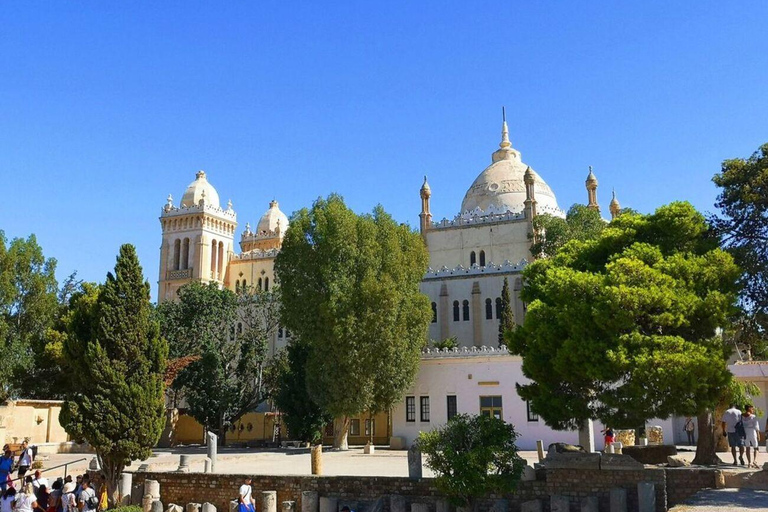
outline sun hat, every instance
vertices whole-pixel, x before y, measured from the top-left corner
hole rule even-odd
[[[73,492],[75,489],[75,483],[71,482],[67,482],[64,486],[62,490],[62,493],[67,494]]]

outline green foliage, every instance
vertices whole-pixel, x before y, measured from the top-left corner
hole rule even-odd
[[[567,213],[565,219],[548,214],[537,215],[532,222],[535,235],[535,241],[531,246],[531,253],[534,258],[554,255],[560,247],[572,240],[589,240],[597,238],[606,226],[598,211],[584,205],[574,204]]]
[[[318,199],[311,208],[301,210],[294,215],[275,263],[275,269],[283,290],[282,323],[308,347],[306,370],[307,385],[313,400],[328,414],[340,419],[366,411],[385,410],[398,400],[415,376],[432,312],[427,297],[420,293],[419,284],[427,267],[428,255],[421,237],[406,225],[398,225],[380,206],[370,215],[357,215],[348,208],[340,196],[332,195],[327,199]]]
[[[119,505],[109,509],[109,511],[124,512],[143,512],[143,507],[136,505]]]
[[[172,354],[176,357],[196,355],[200,358],[183,369],[172,386],[182,392],[187,401],[189,414],[207,429],[218,434],[221,442],[225,441],[227,428],[268,397],[268,389],[264,384],[269,338],[278,327],[280,297],[278,288],[268,292],[251,289],[236,294],[213,283],[207,284],[192,282],[179,289],[178,300],[165,302],[157,306],[163,335],[169,340]]]
[[[454,417],[442,427],[419,434],[418,445],[426,457],[426,465],[436,473],[435,483],[438,488],[455,506],[470,506],[475,499],[492,493],[503,494],[512,492],[521,478],[526,462],[518,455],[515,443],[518,435],[512,425],[490,415],[471,416],[462,414]]]
[[[277,393],[273,396],[278,409],[283,413],[288,431],[292,439],[313,443],[317,443],[321,441],[324,426],[333,420],[332,416],[325,414],[312,399],[309,394],[307,387],[305,370],[309,353],[308,346],[293,338],[278,358],[279,366]]]
[[[736,319],[737,342],[751,349],[753,358],[768,358],[768,144],[764,144],[748,159],[733,159],[723,162],[721,170],[712,180],[721,189],[716,205],[720,210],[720,215],[711,219],[724,247],[731,253],[743,271],[740,281],[742,286],[740,301],[744,314]]]
[[[524,325],[508,335],[509,350],[523,356],[523,373],[533,381],[518,387],[518,392],[549,425],[557,429],[576,428],[586,419],[597,419],[616,427],[633,428],[651,418],[665,418],[672,414],[691,415],[712,407],[731,378],[725,363],[730,351],[714,333],[733,313],[739,271],[730,255],[716,247],[718,241],[711,237],[705,220],[689,203],[672,203],[649,215],[628,214],[618,217],[594,240],[568,242],[551,259],[541,259],[526,267],[522,297],[529,305]]]
[[[440,341],[430,340],[431,347],[436,349],[443,350],[448,350],[456,348],[459,346],[458,339],[456,336],[451,336]]]
[[[499,347],[505,345],[505,337],[506,333],[512,331],[516,326],[513,313],[511,307],[511,298],[508,280],[505,276],[501,296],[501,314],[499,320],[499,336],[498,341]]]
[[[33,234],[26,239],[16,238],[8,242],[3,231],[0,231],[0,345],[2,356],[0,360],[0,402],[12,397],[39,398],[51,398],[45,395],[48,388],[40,379],[46,374],[40,370],[49,367],[45,355],[48,329],[54,324],[57,312],[57,283],[55,277],[56,260],[45,257]]]
[[[69,355],[71,391],[64,404],[61,415],[62,425],[75,440],[88,442],[95,450],[100,460],[111,496],[116,492],[118,479],[125,466],[135,459],[143,460],[151,455],[151,449],[157,442],[165,424],[163,379],[168,351],[166,342],[159,335],[159,326],[153,318],[149,285],[145,280],[134,246],[127,244],[121,247],[114,273],[108,273],[106,282],[93,300],[94,294],[85,293],[76,297],[63,350]]]

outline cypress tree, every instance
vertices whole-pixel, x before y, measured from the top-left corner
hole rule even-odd
[[[159,325],[152,311],[149,284],[144,279],[135,248],[128,244],[121,246],[114,273],[108,273],[106,282],[100,289],[95,304],[83,304],[83,310],[72,316],[78,319],[78,325],[71,325],[64,349],[71,359],[73,390],[62,409],[62,422],[67,432],[80,442],[86,441],[94,448],[105,476],[111,505],[117,498],[117,483],[124,468],[132,460],[149,458],[152,448],[158,441],[165,423],[163,378],[168,348],[166,341],[159,336]]]
[[[508,280],[505,276],[501,296],[501,314],[499,320],[499,332],[498,341],[499,347],[505,346],[505,333],[514,329],[515,325],[514,318],[511,308],[511,303]]]

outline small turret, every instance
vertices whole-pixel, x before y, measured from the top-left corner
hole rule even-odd
[[[609,209],[611,214],[611,218],[614,219],[618,217],[621,213],[621,209],[620,204],[616,197],[615,188],[612,192],[612,199],[609,205]]]
[[[430,205],[431,189],[428,183],[426,174],[425,176],[423,184],[420,190],[420,194],[422,205],[420,216],[420,232],[423,234],[430,228],[431,224],[432,215],[430,211]]]
[[[598,181],[595,175],[594,175],[592,166],[589,166],[589,173],[585,183],[588,194],[588,207],[597,210],[599,213],[600,209],[597,199],[597,193]]]

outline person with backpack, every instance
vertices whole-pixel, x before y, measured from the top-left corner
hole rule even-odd
[[[96,512],[99,504],[99,500],[94,489],[91,486],[90,478],[85,474],[82,479],[82,490],[81,490],[78,502],[78,507],[81,512]]]
[[[22,479],[32,464],[34,457],[31,447],[29,447],[27,440],[23,441],[21,446],[22,450],[21,454],[19,458],[18,467],[18,471],[17,476],[20,481],[24,481]]]
[[[741,421],[742,414],[735,404],[731,404],[728,410],[725,411],[721,419],[722,432],[723,437],[727,437],[729,446],[731,447],[731,452],[733,456],[733,466],[737,465],[737,461],[736,448],[739,447],[739,460],[741,465],[744,465],[744,451],[745,451],[743,431],[743,424]],[[736,431],[741,429],[741,433]]]

